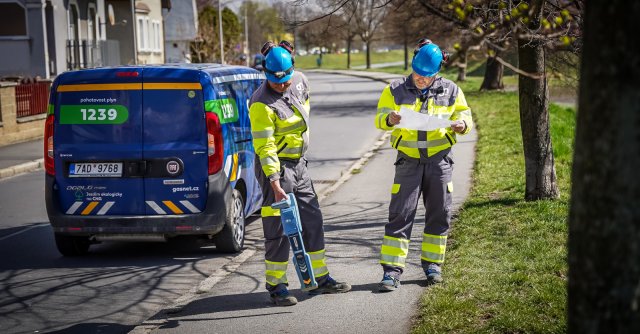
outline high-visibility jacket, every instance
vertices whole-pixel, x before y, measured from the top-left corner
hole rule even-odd
[[[412,158],[430,157],[439,152],[451,147],[457,142],[456,133],[449,128],[442,128],[432,131],[422,131],[406,129],[387,125],[387,119],[390,111],[399,111],[402,106],[420,112],[443,119],[465,121],[466,127],[462,134],[467,134],[473,126],[471,111],[466,102],[463,92],[456,84],[449,80],[441,77],[437,77],[424,95],[414,84],[412,78],[408,76],[394,81],[384,88],[378,103],[378,109],[375,120],[375,127],[384,130],[393,130],[390,140],[391,146]]]
[[[259,157],[263,171],[270,181],[278,180],[280,176],[280,158],[295,160],[300,159],[306,151],[309,143],[309,136],[308,125],[310,108],[309,99],[309,86],[307,78],[297,70],[292,77],[292,84],[282,95],[269,87],[266,80],[251,97],[249,113],[255,152]]]

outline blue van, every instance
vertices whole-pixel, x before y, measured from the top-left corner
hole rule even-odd
[[[245,218],[261,207],[262,195],[254,170],[254,154],[248,110],[249,99],[264,79],[263,73],[247,67],[197,64],[171,65],[111,67],[66,72],[56,78],[51,88],[49,109],[45,125],[44,153],[46,178],[45,187],[47,213],[54,232],[57,248],[65,256],[84,255],[94,242],[124,240],[161,240],[182,235],[197,235],[212,239],[219,251],[236,252],[242,249],[244,240]]]

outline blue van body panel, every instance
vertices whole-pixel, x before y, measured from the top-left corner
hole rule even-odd
[[[231,206],[232,189],[240,189],[245,197],[245,214],[249,215],[261,208],[262,200],[261,190],[255,175],[255,160],[248,111],[248,103],[251,95],[264,79],[264,74],[247,67],[198,64],[129,66],[83,70],[63,73],[53,83],[50,97],[51,111],[55,117],[54,138],[54,159],[56,176],[46,174],[45,191],[48,216],[56,233],[80,235],[161,233],[169,236],[183,234],[215,234],[221,230]],[[214,175],[208,175],[208,158],[206,112],[215,112],[220,120],[224,149],[222,170]],[[74,163],[122,163],[123,173],[119,176],[99,177],[72,177]],[[77,120],[93,109],[102,121]],[[105,119],[105,110],[116,109],[118,115],[111,123]]]
[[[204,118],[204,102],[202,89],[145,89],[143,91],[143,101],[142,112],[144,121],[143,136],[143,145],[144,159],[152,163],[148,167],[152,175],[144,178],[146,209],[145,214],[150,215],[165,213],[170,214],[197,213],[204,211],[207,200],[208,163],[207,154],[207,130]],[[144,86],[156,83],[195,83],[201,86],[201,77],[199,71],[177,68],[143,68]],[[178,169],[173,176],[167,170],[172,162]],[[174,203],[165,208],[168,202]]]
[[[52,94],[56,93],[56,103],[54,113],[57,125],[54,135],[55,151],[54,157],[59,188],[58,193],[65,213],[71,215],[81,215],[87,211],[92,202],[99,202],[92,211],[96,214],[103,213],[105,208],[113,215],[132,214],[143,214],[145,210],[144,197],[144,186],[142,178],[129,178],[118,180],[111,178],[92,178],[88,183],[86,179],[68,177],[72,162],[107,162],[116,161],[124,163],[143,160],[142,147],[143,142],[142,131],[142,90],[106,90],[57,92],[57,88]],[[80,124],[73,120],[67,121],[61,117],[61,106],[73,106],[92,107],[115,105],[122,106],[128,110],[128,116],[124,124]],[[111,84],[142,84],[142,77],[117,77],[113,70],[99,70],[71,72],[60,75],[56,80],[58,86],[69,84],[77,85],[88,84],[101,84],[107,82]],[[128,72],[141,70],[132,67],[121,70]]]

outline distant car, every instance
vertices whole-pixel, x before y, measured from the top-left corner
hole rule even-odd
[[[243,66],[181,64],[176,65],[126,66],[65,72],[56,78],[51,89],[49,110],[45,125],[45,194],[47,213],[52,226],[58,251],[66,256],[84,255],[92,244],[104,241],[161,241],[181,235],[194,235],[213,239],[218,250],[224,252],[238,252],[243,248],[245,226],[244,218],[261,208],[262,194],[254,172],[254,154],[248,109],[248,100],[264,79],[264,74]]]

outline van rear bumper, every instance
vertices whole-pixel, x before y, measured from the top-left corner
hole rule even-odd
[[[204,212],[193,214],[175,215],[93,216],[68,215],[63,212],[55,189],[55,178],[47,173],[45,184],[45,193],[47,213],[54,232],[62,234],[81,236],[124,234],[129,235],[155,235],[162,234],[169,237],[180,235],[214,235],[223,229],[227,214],[231,209],[232,189],[223,171],[209,177],[208,198]]]

